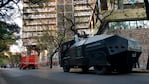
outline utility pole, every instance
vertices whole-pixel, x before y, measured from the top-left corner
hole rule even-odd
[[[148,56],[147,65],[146,69],[149,70],[149,54]]]
[[[146,14],[148,21],[149,19],[149,1],[148,0],[144,0],[145,5],[146,9]],[[148,54],[147,66],[147,70],[149,70],[149,56]]]
[[[145,5],[146,9],[146,14],[148,20],[149,18],[149,1],[148,0],[144,0]]]

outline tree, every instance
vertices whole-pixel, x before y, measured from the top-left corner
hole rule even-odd
[[[0,53],[1,53],[8,50],[10,45],[14,43],[15,43],[16,40],[20,38],[14,34],[19,33],[20,29],[16,24],[10,24],[0,21]]]
[[[9,50],[10,45],[16,43],[16,40],[19,39],[19,36],[15,35],[18,34],[20,31],[20,27],[16,24],[15,24],[13,20],[16,18],[17,18],[21,15],[17,13],[19,12],[20,14],[21,12],[21,8],[20,10],[19,3],[23,0],[0,0],[0,62],[2,59],[2,63],[4,60],[8,60],[5,58],[3,58],[4,52]]]
[[[0,15],[1,21],[3,18],[3,21],[8,21],[6,20],[10,21],[14,21],[12,20],[19,16],[18,12],[21,13],[21,8],[20,10],[19,3],[23,0],[1,0],[0,3]],[[15,12],[14,13],[14,11],[15,11]]]
[[[48,54],[50,57],[50,68],[52,68],[52,59],[54,55],[54,54],[58,52],[60,48],[62,43],[66,41],[68,39],[65,37],[66,31],[66,29],[62,30],[64,31],[55,31],[55,36],[53,36],[49,33],[51,32],[47,30],[47,32],[46,32],[40,37],[35,38],[39,41],[36,42],[38,42],[37,47],[40,51],[47,49],[48,50]]]

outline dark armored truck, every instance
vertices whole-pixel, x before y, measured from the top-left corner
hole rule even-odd
[[[98,74],[104,74],[114,72],[114,71],[119,72],[123,72],[123,73],[127,72],[131,72],[133,67],[138,61],[139,57],[141,53],[141,47],[138,42],[132,39],[125,38],[121,36],[117,35],[97,35],[77,42],[71,41],[66,42],[62,44],[62,46],[60,50],[60,63],[61,67],[63,67],[64,72],[69,72],[71,67],[72,68],[77,67],[82,69],[83,72],[87,72],[90,67],[94,67],[94,71]]]

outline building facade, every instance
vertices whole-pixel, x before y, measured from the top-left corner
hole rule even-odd
[[[48,30],[52,31],[54,31],[50,33],[52,33],[57,30],[56,23],[57,23],[56,20],[56,4],[55,0],[52,0],[48,3],[40,5],[30,3],[29,0],[24,0],[23,5],[23,26],[22,33],[23,45],[36,45],[36,40],[32,37],[39,36],[43,35],[44,32]]]
[[[23,0],[23,22],[22,35],[23,47],[24,45],[26,50],[23,52],[29,55],[30,54],[35,54],[39,56],[39,62],[43,64],[44,62],[48,60],[48,54],[45,55],[44,52],[45,51],[44,49],[39,52],[38,51],[39,49],[35,47],[39,44],[37,43],[39,43],[37,38],[45,34],[46,33],[50,36],[48,37],[53,37],[57,36],[57,33],[58,31],[63,33],[64,30],[66,34],[65,35],[68,41],[74,39],[74,34],[76,33],[72,32],[72,30],[76,29],[78,33],[83,34],[84,34],[84,32],[90,36],[93,35],[92,33],[95,25],[97,21],[96,17],[94,14],[95,10],[94,10],[98,3],[98,0],[47,0],[47,2],[45,3],[40,2],[35,4],[35,3],[28,2],[32,0]],[[47,47],[46,50],[48,49]]]
[[[66,36],[68,35],[72,37],[70,37],[72,40],[73,34],[72,30],[71,32],[71,27],[75,28],[80,33],[85,32],[90,35],[92,34],[93,30],[93,26],[96,22],[96,20],[95,16],[93,16],[94,11],[95,13],[94,8],[96,7],[98,0],[48,0],[48,2],[41,4],[33,4],[28,1],[30,0],[24,0],[23,5],[23,26],[22,33],[23,31],[22,37],[23,41],[23,45],[36,45],[37,42],[36,41],[33,37],[40,36],[46,31],[51,31],[51,35],[55,36],[55,31],[60,31],[65,29],[70,30]]]

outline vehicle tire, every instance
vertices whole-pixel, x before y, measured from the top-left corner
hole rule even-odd
[[[34,69],[35,67],[33,65],[29,65],[31,66],[28,66],[29,71],[30,69]]]
[[[23,68],[19,67],[20,70]]]
[[[20,71],[22,68],[22,66],[19,66]]]
[[[84,67],[80,67],[82,68],[82,72],[85,73],[87,73],[89,69],[90,68],[86,66],[82,66]]]
[[[118,70],[118,72],[123,73],[130,73],[132,71],[132,67],[128,66],[122,66],[124,67],[120,67]]]
[[[26,68],[27,67],[23,67],[22,70],[25,70]]]
[[[100,75],[109,74],[113,71],[109,68],[111,67],[105,66],[94,66],[95,73]]]
[[[64,62],[63,69],[64,72],[69,72],[70,70],[69,62],[65,60]]]
[[[70,71],[70,67],[66,65],[64,66],[63,67],[63,71],[65,72],[69,72]]]

